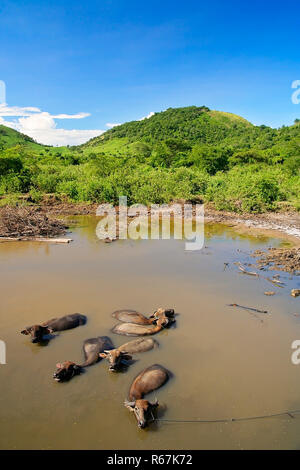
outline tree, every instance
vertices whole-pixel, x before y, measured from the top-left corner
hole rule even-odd
[[[196,144],[193,148],[191,153],[189,159],[190,164],[208,172],[210,175],[214,175],[217,171],[223,171],[228,169],[228,163],[229,157],[232,153],[232,150],[228,148],[212,147],[208,145],[200,145]]]

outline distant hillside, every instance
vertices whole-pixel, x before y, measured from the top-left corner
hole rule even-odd
[[[37,147],[40,145],[36,143],[35,143],[33,139],[28,136],[8,127],[1,125],[0,126],[0,150],[4,150],[8,148],[14,147],[18,145],[24,145],[30,147]]]
[[[79,146],[70,148],[72,153],[93,152],[99,152],[111,155],[135,153],[135,144],[142,142],[147,144],[151,150],[159,143],[172,139],[183,143],[191,148],[195,145],[203,145],[229,147],[236,149],[245,149],[254,148],[265,150],[279,145],[284,146],[292,142],[299,146],[300,132],[300,121],[291,127],[284,126],[280,129],[274,129],[267,126],[255,126],[245,119],[237,115],[231,113],[211,110],[205,106],[199,107],[191,106],[180,108],[170,108],[165,111],[155,113],[151,118],[128,122],[115,127]],[[0,125],[0,150],[18,146],[25,146],[42,152],[46,149],[52,153],[62,152],[70,154],[68,147],[51,147],[36,143],[33,139],[10,128]]]
[[[210,111],[206,106],[199,107],[193,106],[183,108],[170,108],[162,112],[156,113],[150,118],[139,121],[132,121],[115,127],[109,130],[100,136],[91,140],[83,146],[87,147],[100,145],[110,140],[115,139],[126,138],[128,143],[139,141],[153,143],[170,138],[174,138],[184,140],[190,143],[200,142],[210,144],[215,144],[229,137],[237,137],[255,127],[252,124],[240,117],[233,114],[214,111]]]
[[[300,123],[279,129],[274,129],[267,126],[255,126],[245,119],[234,114],[211,110],[205,106],[199,107],[193,106],[183,108],[170,108],[165,111],[156,113],[150,118],[139,121],[133,121],[114,127],[100,136],[90,140],[80,147],[85,151],[89,150],[111,154],[128,154],[133,148],[135,143],[142,142],[148,145],[151,150],[160,142],[170,139],[175,139],[182,142],[191,148],[196,145],[203,145],[229,147],[238,150],[254,148],[259,150],[274,149],[275,154],[280,154],[282,147],[290,146],[293,142],[297,148],[300,143]]]
[[[157,113],[147,119],[125,123],[114,128],[78,147],[51,147],[38,144],[28,137],[0,125],[0,205],[6,203],[6,196],[17,199],[20,194],[29,192],[31,201],[40,202],[46,194],[51,194],[62,200],[119,203],[119,195],[127,195],[129,203],[168,203],[177,199],[200,200],[214,203],[215,208],[240,212],[261,212],[283,208],[300,209],[300,123],[296,122],[292,126],[275,129],[265,126],[256,126],[239,116],[230,113],[213,111],[204,106],[172,109]]]

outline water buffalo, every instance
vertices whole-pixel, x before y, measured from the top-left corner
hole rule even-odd
[[[150,338],[138,338],[121,346],[116,349],[106,350],[98,356],[102,358],[107,358],[109,365],[109,371],[117,371],[123,364],[127,365],[127,361],[132,359],[131,354],[134,354],[148,351],[152,349],[156,346],[158,346],[158,344],[154,339]]]
[[[75,313],[59,318],[54,318],[48,321],[35,325],[28,327],[21,331],[21,334],[27,335],[31,335],[31,339],[32,343],[42,342],[44,336],[54,333],[54,332],[66,330],[75,328],[86,323],[87,317],[79,313]]]
[[[126,400],[124,404],[130,411],[134,412],[139,428],[145,428],[152,417],[152,410],[156,409],[158,405],[157,399],[153,404],[143,398],[146,394],[151,392],[157,389],[167,382],[169,378],[169,372],[161,365],[155,364],[143,370],[134,380],[130,388],[129,395],[129,400]]]
[[[112,332],[120,335],[131,336],[143,336],[152,335],[157,333],[163,329],[168,323],[168,319],[158,319],[156,325],[156,326],[147,327],[147,326],[130,323],[122,323],[118,324],[113,327]]]
[[[138,324],[143,325],[151,325],[156,323],[158,319],[164,319],[170,323],[175,322],[174,315],[174,309],[167,309],[159,308],[148,318],[142,314],[134,310],[118,310],[112,313],[112,316],[122,322]]]
[[[176,321],[175,318],[175,313],[174,309],[170,309],[158,308],[150,317],[150,319],[155,318],[153,319],[157,320],[161,318],[168,318],[170,324]]]
[[[85,360],[80,366],[75,363],[70,361],[66,361],[62,363],[59,363],[56,365],[57,369],[55,373],[53,374],[53,378],[58,382],[62,382],[70,380],[74,376],[80,374],[84,368],[96,363],[99,359],[99,354],[105,350],[115,349],[114,348],[113,344],[108,336],[101,336],[100,337],[88,339],[89,340],[84,341],[83,349]]]

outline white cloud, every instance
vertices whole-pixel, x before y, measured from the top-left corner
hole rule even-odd
[[[121,125],[121,123],[106,123],[106,127],[111,128]]]
[[[14,117],[25,116],[29,116],[33,113],[39,113],[42,111],[38,108],[32,107],[20,107],[14,106],[10,107],[5,103],[1,103],[0,106],[0,117]]]
[[[37,130],[32,130],[22,133],[25,133],[37,141],[42,143],[46,145],[56,145],[60,146],[71,145],[80,145],[86,142],[90,139],[100,135],[105,131],[101,130],[69,130],[57,128],[47,128],[49,129]]]
[[[23,117],[18,119],[18,124],[15,125],[17,126],[24,131],[34,131],[54,129],[56,128],[56,124],[52,116],[45,112],[43,112],[38,114],[32,115],[28,117]]]
[[[79,130],[75,129],[69,130],[57,127],[56,120],[74,120],[83,119],[91,115],[83,112],[75,114],[67,114],[63,113],[55,115],[43,111],[36,107],[28,107],[8,106],[5,102],[0,105],[0,124],[10,127],[18,131],[31,137],[38,142],[47,145],[79,145],[94,137],[101,135],[105,130],[98,129],[84,130]],[[112,128],[121,125],[121,123],[106,123],[106,128]],[[151,111],[148,115],[138,120],[150,119],[155,113]]]
[[[154,112],[150,112],[148,115],[138,120],[140,121],[151,118],[153,116],[154,116],[155,113]]]
[[[42,112],[39,108],[33,107],[23,107],[9,106],[5,103],[0,105],[0,124],[10,127],[31,137],[40,143],[47,145],[79,145],[94,137],[100,135],[105,131],[100,129],[84,130],[68,130],[61,128],[57,128],[56,119],[64,120],[65,119],[82,119],[91,115],[90,114],[81,112],[73,115],[63,114],[52,115],[47,112]],[[16,118],[12,120],[3,119],[5,118]]]
[[[72,115],[64,114],[52,115],[51,117],[55,118],[56,119],[80,119],[91,116],[90,115],[90,113],[80,113]]]

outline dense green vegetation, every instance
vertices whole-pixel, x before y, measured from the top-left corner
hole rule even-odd
[[[0,196],[9,196],[10,202],[21,193],[30,193],[32,202],[40,202],[45,194],[53,193],[62,198],[67,198],[72,201],[107,202],[118,203],[118,195],[127,195],[129,203],[161,203],[181,199],[210,201],[219,209],[225,210],[262,212],[268,210],[293,207],[300,211],[300,122],[296,121],[293,126],[274,129],[264,126],[255,126],[239,116],[227,113],[212,111],[205,107],[188,107],[168,110],[141,121],[133,121],[113,128],[102,135],[78,147],[50,147],[37,144],[32,139],[0,125]]]

